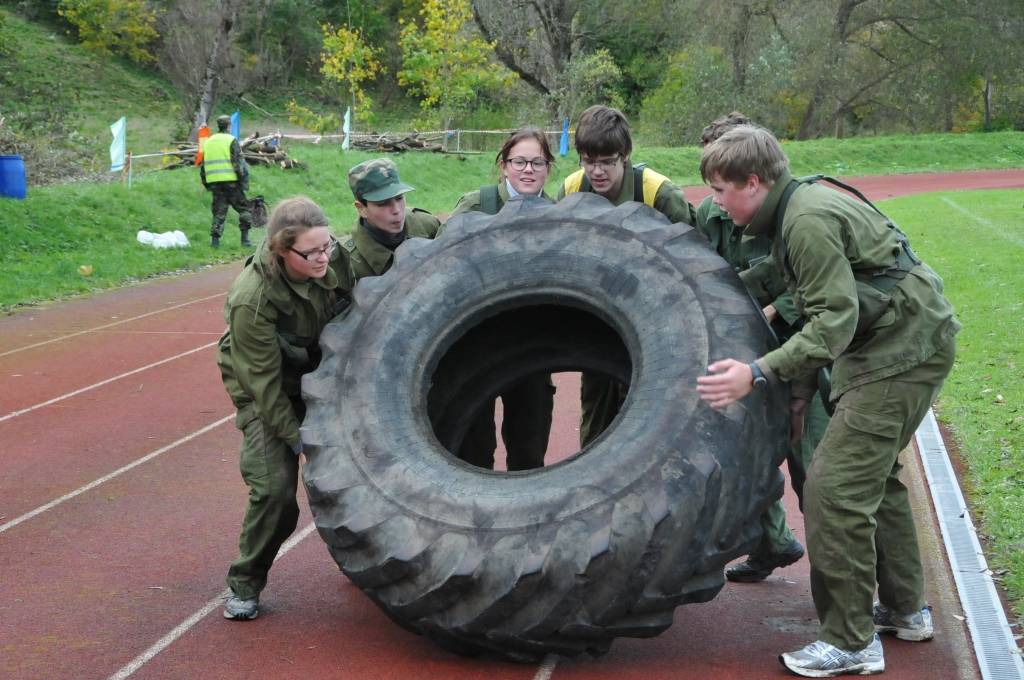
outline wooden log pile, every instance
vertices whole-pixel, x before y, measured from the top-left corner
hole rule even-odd
[[[369,134],[355,134],[350,136],[350,147],[355,149],[384,152],[427,151],[438,153],[446,153],[440,135],[424,136],[418,133],[411,133],[396,135],[385,133],[371,133]]]
[[[300,162],[289,157],[282,144],[281,136],[277,134],[261,136],[257,131],[239,142],[243,157],[249,165],[275,166],[285,169],[301,168]],[[178,142],[175,149],[168,157],[175,159],[164,163],[167,169],[194,165],[198,147],[197,142]]]

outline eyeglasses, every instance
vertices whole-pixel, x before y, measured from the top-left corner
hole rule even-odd
[[[289,250],[303,258],[307,261],[312,261],[319,256],[325,256],[329,259],[337,247],[338,243],[334,238],[331,238],[330,242],[323,247],[303,252],[290,247]]]
[[[521,157],[515,157],[509,159],[505,162],[517,171],[523,171],[528,165],[535,171],[540,171],[545,169],[550,163],[549,161],[543,158],[538,158],[528,159]]]
[[[620,155],[616,153],[613,157],[593,159],[586,157],[581,157],[579,164],[586,170],[592,170],[599,168],[606,172],[614,168],[620,161]]]

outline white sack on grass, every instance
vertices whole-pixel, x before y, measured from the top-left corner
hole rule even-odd
[[[142,244],[147,245],[151,245],[155,248],[160,249],[176,247],[188,247],[190,244],[186,236],[182,231],[178,230],[156,234],[141,229],[137,234],[137,241]]]

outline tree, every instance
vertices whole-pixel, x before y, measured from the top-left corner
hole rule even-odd
[[[215,102],[220,81],[233,77],[231,55],[232,50],[231,32],[236,20],[240,0],[223,0],[215,3],[210,0],[180,0],[163,15],[161,35],[163,36],[159,58],[160,67],[172,82],[181,99],[184,114],[190,125],[189,138],[195,140],[199,127],[207,123]]]
[[[559,77],[570,63],[578,37],[575,27],[575,20],[583,0],[472,0],[473,17],[485,40],[493,45],[496,56],[510,70],[541,94],[549,95],[558,87]]]
[[[57,12],[76,29],[79,39],[83,46],[104,55],[120,54],[138,63],[153,62],[154,58],[147,48],[158,36],[155,26],[157,19],[156,12],[143,0],[61,0]]]
[[[471,16],[468,0],[426,0],[420,12],[423,23],[409,22],[404,24],[400,39],[403,65],[398,74],[398,83],[421,97],[421,107],[426,110],[436,109],[440,111],[443,127],[449,127],[455,113],[466,110],[482,93],[511,85],[515,76],[492,64],[493,44],[466,34],[466,26]]]
[[[618,108],[623,107],[623,100],[619,89],[622,82],[622,73],[606,48],[602,48],[592,53],[576,52],[559,79],[557,88],[552,94],[552,100],[557,111],[562,115],[573,119],[587,107],[594,104],[601,104]]]
[[[641,111],[641,129],[656,143],[670,145],[692,145],[698,142],[701,130],[712,120],[737,107],[736,93],[730,86],[731,71],[728,61],[720,48],[697,48],[682,50],[671,57],[665,68],[665,74],[660,86],[645,97]]]
[[[358,29],[354,30],[344,27],[334,28],[328,24],[322,26],[323,34],[323,45],[321,73],[327,78],[341,84],[344,88],[357,119],[369,120],[371,112],[371,100],[362,87],[363,83],[375,77],[382,69],[378,59],[380,50],[367,45]]]

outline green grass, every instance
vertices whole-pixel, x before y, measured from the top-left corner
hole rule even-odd
[[[235,259],[244,254],[237,246],[236,216],[230,212],[224,246],[219,252],[208,247],[210,195],[201,189],[195,168],[158,171],[159,162],[139,161],[131,190],[120,182],[82,182],[29,188],[27,201],[3,200],[5,246],[0,252],[0,265],[7,274],[0,281],[0,310],[124,284],[140,278]],[[347,233],[356,218],[346,177],[348,168],[377,154],[341,151],[337,144],[287,144],[289,155],[305,164],[302,170],[254,167],[250,194],[264,194],[269,205],[284,197],[302,192],[322,204],[338,234]],[[461,194],[496,179],[491,153],[461,156],[426,153],[408,153],[395,157],[404,180],[418,189],[409,196],[409,204],[437,213],[448,213]],[[923,136],[916,154],[906,154],[921,159],[921,167],[907,161],[903,167],[923,171],[937,149],[965,144],[988,147],[989,154],[947,157],[943,170],[1008,163],[1013,154],[996,155],[995,150],[1024,148],[1024,133],[1000,133],[987,135]],[[697,184],[697,149],[638,148],[634,155],[683,186]],[[858,154],[849,154],[849,174],[869,174],[881,171],[876,158],[897,139],[904,145],[916,138],[875,138],[858,142]],[[186,250],[157,251],[134,242],[139,229],[157,232],[181,229],[194,245]],[[808,159],[818,158],[826,148],[843,142],[822,140],[787,144],[796,173],[811,173],[815,168]],[[559,181],[576,168],[574,155],[559,159],[548,183],[549,194],[555,195]],[[94,272],[88,276],[77,273],[80,265],[92,266]]]
[[[1024,288],[1024,218],[1024,190],[929,193],[887,201],[879,205],[908,233],[916,251],[944,278],[948,295],[964,328],[959,335],[956,365],[944,387],[938,409],[940,418],[954,433],[962,460],[967,464],[966,491],[987,546],[989,565],[1002,581],[1018,617],[1024,618],[1024,299],[1020,293]]]
[[[42,166],[54,155],[63,154],[64,165],[73,161],[81,176],[103,171],[109,165],[110,125],[123,115],[128,119],[128,137],[134,150],[158,151],[172,142],[181,123],[180,104],[169,85],[153,74],[121,60],[100,58],[86,51],[49,26],[24,20],[15,13],[0,9],[6,20],[4,36],[12,48],[8,56],[0,56],[0,88],[4,93],[0,114],[7,116],[7,126],[21,132],[25,146],[41,146],[37,165]],[[51,179],[55,172],[43,172],[43,168],[29,166],[30,176]]]

